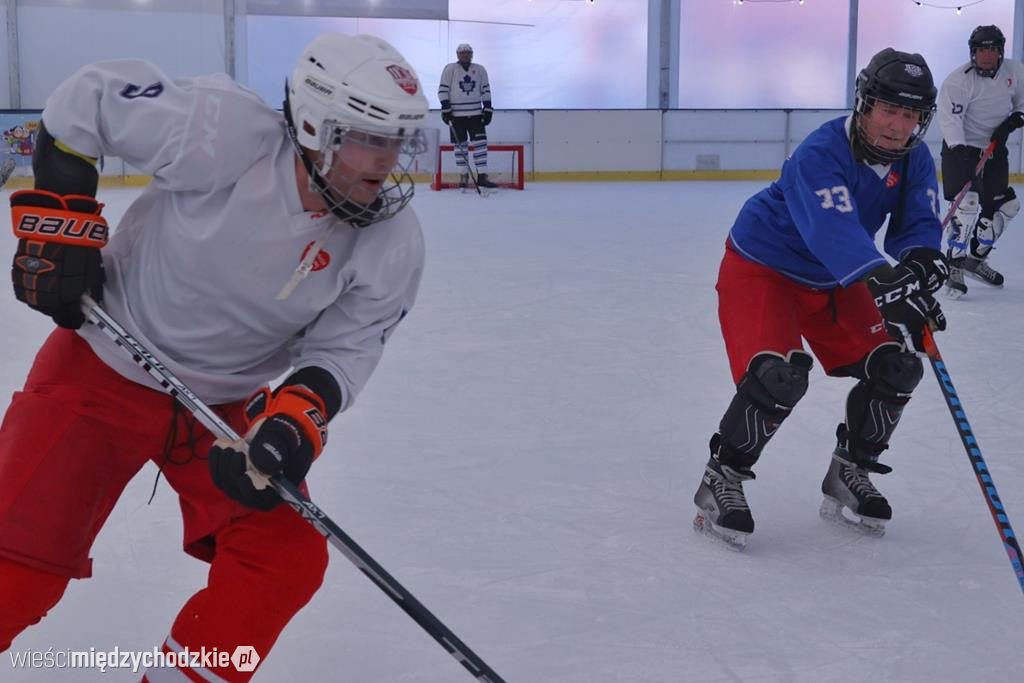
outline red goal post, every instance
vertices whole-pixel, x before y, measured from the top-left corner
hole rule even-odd
[[[488,146],[487,173],[490,180],[502,188],[523,190],[524,186],[524,146],[517,144],[496,144]],[[438,148],[437,163],[431,186],[432,190],[453,189],[458,187],[459,173],[456,163],[455,146],[451,144],[440,144]]]

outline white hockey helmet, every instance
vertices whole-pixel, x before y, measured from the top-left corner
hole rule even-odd
[[[474,53],[473,48],[467,43],[463,43],[458,45],[456,52],[457,54],[464,53]]]
[[[289,99],[290,111],[300,144],[311,149],[318,149],[324,121],[329,120],[367,129],[394,133],[419,128],[426,119],[428,104],[415,71],[395,48],[382,39],[367,35],[350,36],[337,33],[325,33],[314,39],[304,50],[289,83]]]
[[[407,172],[412,157],[426,149],[422,131],[428,111],[428,103],[416,73],[400,53],[387,42],[374,36],[326,33],[317,37],[305,48],[286,88],[285,112],[291,136],[316,188],[336,215],[359,226],[383,220],[404,207],[412,195],[412,181]],[[401,147],[402,158],[393,170],[391,183],[382,185],[378,199],[370,205],[354,205],[345,190],[327,180],[333,155],[347,138],[352,141],[354,132],[361,133],[361,139],[387,142]],[[304,150],[320,152],[319,163]]]

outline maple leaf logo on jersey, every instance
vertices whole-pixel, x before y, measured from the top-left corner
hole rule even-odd
[[[459,85],[460,90],[467,94],[471,93],[476,87],[476,81],[470,77],[468,73],[460,80]]]
[[[395,81],[397,85],[410,95],[415,95],[419,88],[419,84],[417,78],[410,70],[398,65],[389,65],[387,70]]]
[[[886,178],[885,182],[886,188],[891,189],[897,185],[899,181],[899,174],[894,169],[889,172]]]
[[[319,271],[324,269],[330,264],[331,258],[329,253],[322,249],[317,254],[311,268],[312,271]],[[304,259],[315,242],[310,242],[304,249],[299,259],[300,263]]]

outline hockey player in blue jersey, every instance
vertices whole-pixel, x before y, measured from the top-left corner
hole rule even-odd
[[[886,474],[892,469],[879,462],[914,388],[922,378],[921,334],[925,325],[944,330],[945,320],[933,296],[949,274],[942,251],[935,163],[922,140],[935,112],[936,88],[923,57],[888,48],[876,54],[858,76],[854,113],[823,124],[806,138],[784,164],[780,179],[745,202],[730,232],[717,283],[720,323],[737,391],[710,442],[711,453],[694,500],[698,508],[694,528],[741,549],[755,526],[743,490],[765,445],[807,390],[812,357],[803,347],[804,339],[829,376],[858,378],[846,401],[845,418],[837,430],[838,441],[823,482],[822,516],[878,536],[891,516],[890,505],[869,479],[869,473]],[[893,266],[876,247],[874,237],[889,217],[883,250],[896,262]]]

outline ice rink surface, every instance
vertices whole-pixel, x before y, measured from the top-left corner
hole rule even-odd
[[[828,379],[816,364],[808,394],[768,447],[746,492],[758,527],[743,554],[731,552],[692,532],[693,495],[708,455],[707,443],[733,393],[718,325],[714,284],[726,234],[741,203],[764,183],[537,183],[490,197],[420,189],[414,203],[427,239],[427,267],[417,305],[389,342],[383,361],[356,405],[331,423],[332,442],[309,474],[312,497],[351,536],[510,683],[947,682],[1019,680],[1024,628],[1024,600],[929,366],[883,459],[895,472],[874,479],[895,510],[885,538],[867,539],[819,520],[820,489],[852,379]],[[50,616],[15,640],[12,650],[149,650],[161,643],[182,603],[204,583],[206,566],[181,552],[177,497],[163,481],[147,506],[156,468],[150,465],[128,486],[93,549],[94,578],[75,582]],[[474,679],[337,551],[333,551],[324,587],[288,627],[254,680],[271,682],[448,683]],[[1010,518],[1024,534],[1024,220],[1016,220],[990,261],[1007,276],[1003,291],[972,284],[967,299],[956,302],[941,297],[950,328],[936,337]],[[51,322],[18,303],[7,285],[0,294],[4,353],[0,354],[0,408],[20,386]],[[130,681],[139,678],[123,671],[13,669],[5,652],[0,681]],[[100,190],[109,218],[119,218],[138,190]],[[11,255],[14,241],[5,218],[0,247]]]

